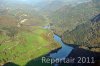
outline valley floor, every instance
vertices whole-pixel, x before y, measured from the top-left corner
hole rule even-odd
[[[27,62],[31,60],[39,57],[50,52],[51,51],[60,47],[60,45],[54,41],[52,32],[50,30],[38,27],[32,27],[33,29],[31,32],[27,31],[22,31],[19,33],[18,34],[14,39],[15,40],[10,40],[9,37],[2,35],[0,35],[0,43],[2,43],[0,46],[0,65],[2,65],[8,62],[12,62],[21,66],[25,65]]]

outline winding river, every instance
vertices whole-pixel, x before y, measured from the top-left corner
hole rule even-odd
[[[60,59],[65,58],[70,54],[73,49],[73,48],[69,46],[64,43],[63,42],[59,36],[55,34],[54,35],[54,40],[59,43],[61,44],[62,48],[54,52],[51,52],[49,56],[50,56],[50,57],[55,59],[56,58]],[[58,64],[53,65],[56,66],[58,66]]]

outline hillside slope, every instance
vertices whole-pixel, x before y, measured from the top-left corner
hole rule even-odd
[[[68,7],[68,5],[61,8],[52,14],[51,13],[50,19],[52,20],[51,27],[54,31],[56,33],[59,35],[61,35],[66,31],[70,31],[74,29],[77,25],[87,22],[94,16],[99,13],[98,9],[95,7],[94,3],[90,1],[91,2],[80,3],[82,4],[78,4],[75,6],[73,6],[69,5]]]
[[[3,15],[4,19],[6,17],[13,17],[12,20],[14,17],[14,20],[15,18],[18,23],[25,19],[27,19],[26,23],[27,21],[29,25],[30,22],[30,24],[34,24],[43,25],[43,23],[46,23],[44,17],[41,16],[35,9],[35,8],[32,3],[24,2],[19,1],[21,0],[17,0],[16,2],[12,0],[11,1],[5,0],[1,1],[0,2],[0,16],[2,17]],[[5,16],[5,17],[4,18],[4,16]]]
[[[73,30],[70,32],[65,32],[62,37],[62,40],[67,43],[72,44],[79,45],[80,46],[84,46],[92,49],[92,51],[94,47],[95,49],[98,48],[98,50],[93,50],[95,51],[99,51],[100,45],[100,19],[99,17],[97,20],[95,16],[95,19],[92,20],[92,22],[87,22],[89,23],[82,24],[78,26]],[[97,21],[98,19],[99,19],[99,21]]]

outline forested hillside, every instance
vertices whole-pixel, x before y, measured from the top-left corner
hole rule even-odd
[[[75,28],[75,29],[70,32],[65,32],[62,37],[62,40],[67,43],[71,44],[75,44],[80,46],[84,48],[85,47],[91,48],[92,51],[98,51],[98,53],[100,49],[97,47],[100,47],[99,43],[100,45],[100,19],[99,21],[95,21],[98,19],[95,20],[94,18],[94,21],[83,24],[80,25]]]
[[[50,18],[52,21],[51,26],[52,24],[52,30],[53,28],[54,32],[60,35],[61,35],[65,32],[63,31],[71,31],[72,30],[78,25],[89,21],[91,18],[99,13],[98,9],[96,8],[95,7],[94,3],[90,1],[91,2],[87,2],[79,4],[78,4],[74,6],[69,5],[68,7],[68,5],[61,8],[52,14],[51,14]]]

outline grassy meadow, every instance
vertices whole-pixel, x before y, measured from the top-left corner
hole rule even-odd
[[[56,48],[60,47],[60,45],[56,43],[53,39],[53,35],[50,30],[38,27],[32,27],[33,30],[29,32],[30,31],[20,31],[12,41],[8,36],[2,35],[0,35],[0,43],[2,43],[0,46],[0,65],[4,64],[8,62],[12,62],[21,66],[23,66],[31,60],[39,57],[48,53],[52,50],[56,49]]]

